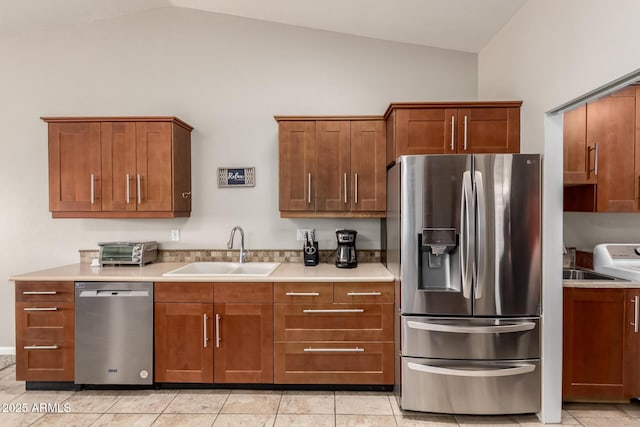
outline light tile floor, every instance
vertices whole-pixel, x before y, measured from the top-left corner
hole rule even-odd
[[[193,427],[230,426],[273,426],[277,427],[296,426],[330,427],[353,426],[407,427],[420,426],[443,427],[502,426],[542,426],[536,415],[504,416],[456,416],[405,412],[399,409],[391,393],[373,392],[210,390],[184,390],[98,391],[94,390],[49,392],[45,391],[25,391],[23,382],[15,381],[15,366],[0,370],[0,427],[25,426],[62,426],[66,427],[85,426],[99,427],[106,426],[186,426]],[[640,426],[640,403],[626,404],[565,404],[561,424],[593,427],[613,427]]]

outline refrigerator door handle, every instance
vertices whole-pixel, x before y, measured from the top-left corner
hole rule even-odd
[[[476,370],[458,369],[446,368],[428,365],[423,365],[411,362],[409,362],[407,367],[411,370],[426,373],[452,376],[471,377],[497,377],[521,375],[534,371],[536,367],[531,364],[519,364],[514,367],[500,369],[482,370]]]
[[[471,260],[471,256],[474,252],[474,248],[471,231],[470,214],[471,209],[470,204],[472,200],[472,190],[471,175],[470,171],[463,172],[461,204],[460,213],[460,262],[463,297],[467,299],[471,299],[472,273],[472,269],[470,265]]]
[[[408,328],[428,331],[458,333],[505,333],[529,331],[534,329],[536,325],[534,322],[526,322],[502,325],[480,326],[462,326],[442,324],[427,323],[412,321],[407,321]]]
[[[485,281],[486,269],[487,243],[486,218],[486,201],[482,173],[479,171],[475,171],[475,191],[477,207],[477,219],[476,228],[477,234],[476,249],[477,259],[475,275],[475,299],[481,299],[483,293]]]

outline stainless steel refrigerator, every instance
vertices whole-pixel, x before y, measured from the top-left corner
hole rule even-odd
[[[399,405],[406,410],[463,414],[501,414],[538,412],[540,408],[541,379],[540,368],[541,262],[541,155],[514,154],[510,155],[449,155],[401,156],[387,174],[388,194],[386,229],[387,264],[399,283],[400,294],[396,333],[396,389]]]

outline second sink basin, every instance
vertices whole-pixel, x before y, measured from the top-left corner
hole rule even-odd
[[[563,268],[563,280],[594,280],[609,281],[624,280],[604,274],[596,272],[591,270],[587,270],[575,268]]]
[[[195,262],[163,274],[163,276],[182,276],[186,277],[195,276],[268,276],[281,264],[277,262],[248,262],[244,263],[222,262]]]

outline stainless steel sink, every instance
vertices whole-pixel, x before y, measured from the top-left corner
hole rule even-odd
[[[163,274],[163,276],[172,277],[219,276],[268,276],[281,264],[277,262],[248,262],[244,263],[224,262],[195,262]]]
[[[583,280],[606,281],[626,281],[623,279],[621,279],[604,274],[596,272],[591,270],[575,268],[563,268],[563,280]]]

